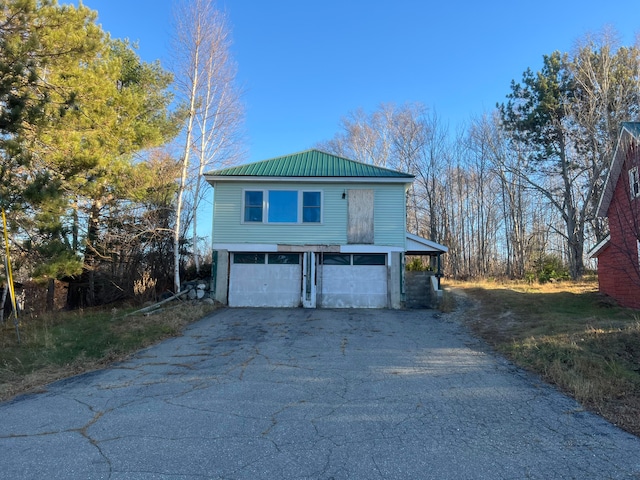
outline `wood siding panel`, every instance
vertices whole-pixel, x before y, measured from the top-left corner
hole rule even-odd
[[[350,244],[374,244],[374,189],[351,189],[347,191],[348,208],[347,241]]]

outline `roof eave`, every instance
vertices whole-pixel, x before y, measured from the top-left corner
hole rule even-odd
[[[447,253],[449,249],[445,246],[419,236],[406,232],[406,236],[407,244],[406,253],[410,254],[413,252],[414,254],[427,253]]]
[[[345,177],[308,177],[298,176],[294,177],[274,176],[244,176],[210,175],[204,175],[208,183],[212,184],[220,182],[251,182],[255,183],[274,182],[318,183],[390,183],[409,184],[414,181],[414,176],[382,177],[357,177],[353,176]]]
[[[603,239],[591,249],[588,253],[588,257],[591,258],[597,257],[601,252],[603,250],[607,247],[611,239],[610,235],[608,235]]]
[[[621,172],[624,161],[624,154],[625,148],[632,140],[636,138],[633,132],[624,124],[623,124],[620,132],[612,160],[603,188],[596,211],[596,216],[603,218],[607,217],[607,213]]]

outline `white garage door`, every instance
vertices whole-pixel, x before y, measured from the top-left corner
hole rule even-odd
[[[229,306],[236,307],[298,307],[301,302],[302,273],[299,254],[253,253],[233,253],[231,261],[229,284]]]
[[[387,277],[386,254],[324,254],[321,259],[322,264],[319,269],[319,288],[320,292],[319,305],[325,308],[387,308]]]

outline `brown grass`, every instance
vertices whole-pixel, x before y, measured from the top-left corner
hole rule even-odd
[[[451,293],[462,293],[475,301],[466,321],[474,331],[493,347],[519,365],[534,372],[572,396],[586,407],[636,435],[640,435],[640,312],[621,308],[597,292],[597,282],[593,281],[563,282],[540,285],[514,282],[485,281],[481,282],[446,282]]]
[[[180,302],[151,315],[130,315],[131,309],[118,309],[66,312],[29,319],[21,320],[20,327],[21,344],[17,343],[17,336],[11,321],[0,326],[0,400],[5,400],[22,393],[42,391],[48,383],[77,374],[105,367],[114,362],[123,360],[136,351],[170,337],[179,335],[188,324],[200,319],[214,310],[214,306],[196,302]]]

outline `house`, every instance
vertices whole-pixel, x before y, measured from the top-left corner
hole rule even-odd
[[[434,242],[406,233],[406,193],[413,180],[413,175],[358,162],[316,150],[309,150],[264,161],[227,168],[205,174],[207,181],[214,187],[213,226],[213,256],[212,287],[214,299],[230,306],[357,308],[401,308],[404,303],[404,258],[408,244],[413,254],[427,255],[436,259],[448,249]],[[437,280],[442,272],[436,271],[434,276]],[[432,285],[437,294],[437,281]]]
[[[622,124],[616,148],[609,172],[604,185],[597,212],[597,216],[608,218],[609,234],[590,251],[589,256],[597,258],[599,287],[600,292],[610,296],[623,306],[640,309],[640,178],[639,174],[640,164],[640,123],[628,122]]]

